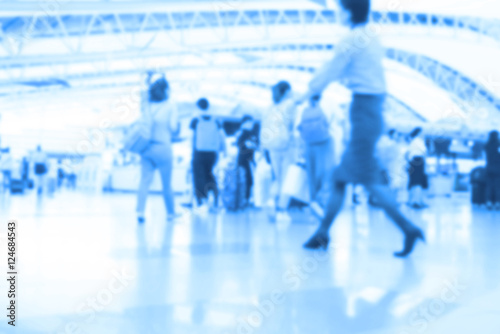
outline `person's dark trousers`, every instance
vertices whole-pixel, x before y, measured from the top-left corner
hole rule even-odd
[[[208,194],[211,190],[214,194],[216,206],[218,202],[218,195],[219,193],[216,179],[213,173],[213,169],[217,161],[217,152],[209,151],[195,151],[193,158],[193,166],[194,190],[198,205],[202,204],[204,199],[208,199]]]
[[[239,167],[241,167],[245,170],[246,188],[246,192],[245,197],[248,204],[251,196],[251,192],[253,184],[253,180],[252,171],[249,161],[244,163],[240,163]]]
[[[487,193],[487,202],[489,203],[496,204],[500,204],[500,174],[488,172],[487,175],[487,181],[488,179],[486,191]]]

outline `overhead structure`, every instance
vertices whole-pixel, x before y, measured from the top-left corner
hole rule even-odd
[[[267,90],[270,84],[283,78],[289,79],[297,90],[303,90],[315,69],[334,54],[336,44],[345,31],[339,24],[335,1],[243,1],[239,0],[197,1],[80,1],[55,0],[50,2],[0,0],[0,98],[5,105],[16,105],[16,101],[33,94],[37,96],[67,90],[85,91],[92,90],[101,95],[107,89],[138,86],[140,74],[147,70],[165,70],[175,86],[185,89],[190,85],[192,94],[185,95],[188,100],[210,82],[226,83],[239,88],[238,99],[250,94],[257,104],[263,103],[254,89]],[[500,127],[500,91],[495,78],[500,78],[500,67],[490,66],[500,58],[500,20],[477,8],[469,0],[460,0],[460,6],[451,7],[424,0],[412,5],[403,1],[396,9],[393,2],[374,0],[372,13],[373,29],[369,32],[380,36],[387,47],[386,65],[392,109],[406,110],[406,116],[398,116],[403,121],[436,121],[452,114],[461,116],[469,125],[482,128],[496,124]]]

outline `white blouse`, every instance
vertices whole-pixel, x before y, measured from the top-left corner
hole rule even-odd
[[[147,95],[143,93],[142,97],[143,99],[141,105],[142,116],[146,118],[151,118],[153,124],[151,138],[152,141],[161,144],[170,145],[172,140],[172,133],[178,131],[179,121],[178,110],[176,104],[170,101],[159,102],[148,102]]]
[[[427,153],[427,148],[423,139],[418,137],[417,136],[410,144],[408,148],[407,155],[407,156],[410,161],[415,157],[425,157]]]
[[[360,25],[353,28],[339,43],[335,48],[335,57],[316,72],[315,78],[310,83],[309,87],[311,92],[322,92],[332,81],[339,81],[354,93],[365,94],[384,94],[386,91],[386,83],[383,65],[383,59],[385,55],[385,49],[381,44],[374,27],[370,25]]]

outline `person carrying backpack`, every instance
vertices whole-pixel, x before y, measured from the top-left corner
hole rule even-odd
[[[222,127],[218,120],[208,113],[209,107],[209,101],[202,97],[197,103],[198,108],[202,111],[202,115],[194,118],[191,122],[190,128],[194,131],[193,142],[193,154],[192,165],[193,171],[194,191],[198,206],[203,206],[208,199],[208,195],[210,191],[214,194],[214,206],[217,207],[219,193],[216,179],[214,175],[213,170],[218,158],[218,153],[223,145],[221,131]]]
[[[308,177],[310,196],[310,208],[317,216],[321,217],[325,214],[318,197],[323,186],[328,184],[327,178],[333,166],[334,158],[334,143],[329,131],[330,126],[325,114],[319,105],[320,95],[315,95],[310,98],[308,107],[304,109],[298,127],[300,134],[306,145],[305,149],[306,157],[306,165]]]

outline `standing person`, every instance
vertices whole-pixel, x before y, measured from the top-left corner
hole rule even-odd
[[[396,151],[396,158],[392,164],[390,177],[391,179],[391,186],[395,192],[398,203],[407,202],[404,198],[407,191],[408,180],[407,165],[406,156],[407,148],[407,144],[404,137],[401,133],[396,133],[394,136],[395,147]]]
[[[252,191],[253,181],[253,173],[252,166],[255,167],[256,165],[254,158],[256,150],[258,146],[258,139],[254,132],[254,122],[252,116],[247,115],[242,118],[241,124],[242,123],[240,132],[239,132],[237,140],[238,154],[237,162],[239,167],[242,167],[245,171],[246,184],[245,195],[246,203],[249,204]]]
[[[389,187],[393,192],[395,198],[398,198],[393,185],[397,177],[394,173],[394,166],[396,161],[399,154],[399,149],[395,140],[394,139],[395,133],[395,129],[391,129],[382,135],[379,140],[377,144],[376,151],[376,155],[378,159],[381,169],[381,182]],[[369,200],[369,204],[373,206],[378,206],[377,198],[370,196]]]
[[[494,205],[498,209],[500,209],[500,146],[499,131],[491,131],[489,135],[489,139],[485,146],[486,160],[486,168],[487,186],[486,190],[487,194],[487,203],[488,209],[492,210]]]
[[[52,162],[54,161],[48,163],[51,168],[49,168],[47,175],[47,180],[46,184],[47,188],[47,193],[49,196],[53,196],[57,188],[58,167],[57,165]]]
[[[39,195],[43,193],[44,186],[45,181],[45,177],[49,170],[48,161],[46,153],[42,151],[41,146],[37,146],[36,152],[34,153],[33,158],[34,173],[36,177],[36,182],[37,192]]]
[[[10,148],[6,147],[3,151],[3,152],[0,156],[0,171],[2,172],[3,178],[3,188],[7,190],[10,186],[12,175],[13,161],[12,157],[10,153]]]
[[[325,114],[319,105],[320,95],[315,95],[310,98],[308,107],[304,109],[298,128],[302,138],[306,145],[305,149],[306,157],[306,166],[308,175],[310,198],[310,208],[317,216],[324,217],[324,210],[322,206],[319,202],[319,194],[322,187],[328,183],[328,177],[330,172],[333,167],[334,155],[334,143],[329,131],[330,125]]]
[[[169,85],[166,79],[163,77],[158,78],[151,84],[152,75],[150,74],[147,81],[150,85],[148,90],[143,95],[141,106],[142,117],[152,123],[150,144],[147,148],[141,155],[141,177],[137,200],[137,218],[139,223],[145,223],[145,215],[146,201],[150,185],[153,180],[155,170],[158,169],[161,177],[163,192],[163,197],[166,208],[169,222],[177,217],[175,209],[174,197],[171,186],[171,181],[173,165],[172,138],[173,133],[179,132],[180,127],[176,105],[169,101],[170,93]]]
[[[64,167],[61,159],[59,159],[57,165],[57,187],[58,189],[62,187],[64,180],[66,175],[65,174]]]
[[[409,193],[409,204],[412,208],[419,209],[427,207],[427,205],[424,201],[424,193],[428,188],[428,177],[425,171],[425,157],[427,153],[427,148],[423,136],[422,128],[417,127],[410,133],[409,137],[411,141],[407,153],[407,158],[409,165],[408,171],[409,181],[408,187]]]
[[[23,157],[21,164],[21,178],[25,186],[25,187],[29,188],[29,182],[30,184],[29,177],[29,162],[27,158],[25,157]]]
[[[367,26],[369,18],[370,0],[340,0],[340,18],[343,23],[351,28],[350,33],[337,45],[335,57],[320,70],[309,84],[309,92],[299,100],[303,101],[309,96],[317,94],[325,89],[330,82],[345,79],[347,86],[353,93],[352,103],[350,109],[351,133],[350,141],[345,151],[340,164],[333,174],[333,187],[326,213],[317,232],[303,246],[309,249],[326,248],[329,242],[329,231],[332,224],[342,207],[345,195],[345,191],[347,183],[356,183],[363,184],[370,193],[377,198],[379,204],[404,234],[405,238],[403,250],[393,255],[400,257],[408,256],[412,251],[418,239],[424,239],[423,232],[402,215],[388,187],[383,185],[380,181],[380,168],[375,155],[376,144],[383,131],[383,119],[382,112],[386,91],[385,76],[382,61],[384,54],[384,50],[379,41]],[[359,40],[364,42],[361,46]]]
[[[400,148],[396,140],[396,130],[390,129],[386,134],[382,136],[378,143],[377,149],[378,153],[378,157],[380,162],[383,169],[383,173],[386,180],[391,189],[396,192],[397,188],[400,183],[398,179],[401,178],[399,174],[401,170],[399,162]]]
[[[210,106],[209,102],[206,98],[202,98],[197,101],[197,106],[202,113],[200,116],[194,118],[191,122],[190,127],[193,131],[193,157],[192,161],[194,188],[195,195],[199,209],[206,207],[209,197],[209,192],[212,192],[214,197],[212,209],[218,206],[219,191],[216,179],[213,170],[218,158],[218,153],[223,145],[222,132],[222,127],[218,120],[213,116],[209,114],[209,110]]]
[[[272,96],[274,105],[263,115],[260,136],[260,141],[262,148],[268,151],[275,181],[274,198],[269,218],[273,222],[277,218],[281,220],[287,218],[284,212],[287,208],[289,199],[281,193],[285,176],[289,166],[293,163],[294,143],[293,131],[296,113],[296,102],[290,98],[291,94],[291,87],[289,83],[285,81],[281,81],[272,87]]]

